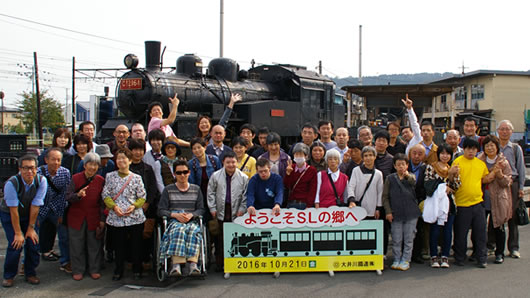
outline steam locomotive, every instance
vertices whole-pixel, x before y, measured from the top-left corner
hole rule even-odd
[[[277,256],[281,253],[285,256],[289,256],[289,252],[302,253],[306,256],[313,255],[332,255],[374,254],[377,248],[377,229],[366,229],[364,230],[345,230],[347,231],[335,230],[303,231],[283,231],[279,233],[279,248],[277,239],[273,239],[273,234],[269,231],[264,231],[259,234],[255,233],[251,233],[248,235],[244,233],[240,235],[234,233],[229,252],[232,257],[238,255],[246,258],[250,253],[256,257],[262,255],[265,257],[269,255]]]
[[[237,135],[241,124],[251,123],[257,127],[266,127],[293,141],[298,137],[302,126],[308,121],[314,124],[323,119],[329,119],[338,125],[343,123],[345,110],[342,100],[335,102],[335,83],[326,77],[300,66],[282,64],[262,65],[247,70],[240,70],[237,62],[227,58],[218,58],[211,60],[204,74],[201,58],[193,54],[187,54],[177,59],[176,68],[163,68],[161,62],[161,43],[157,41],[145,41],[146,68],[138,68],[138,58],[132,54],[126,55],[124,62],[129,71],[120,78],[117,87],[116,106],[125,119],[147,123],[149,119],[147,108],[150,102],[157,101],[162,102],[165,116],[169,113],[169,98],[177,93],[180,100],[177,118],[172,128],[182,139],[188,139],[196,135],[196,123],[198,115],[208,115],[215,123],[220,119],[232,93],[240,93],[243,97],[243,101],[235,105],[227,130],[227,134]],[[111,130],[118,124],[114,121],[108,121],[101,129]]]

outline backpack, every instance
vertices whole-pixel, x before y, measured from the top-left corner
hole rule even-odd
[[[17,196],[20,200],[20,196],[22,195],[22,185],[24,185],[24,183],[20,174],[15,175],[15,177],[17,179],[13,180],[17,182],[15,186],[14,184],[16,190]],[[35,178],[34,179],[34,183],[37,191],[40,185],[40,181],[42,176],[40,174],[36,174]]]

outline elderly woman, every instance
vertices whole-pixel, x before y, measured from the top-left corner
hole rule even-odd
[[[62,166],[68,169],[72,175],[79,173],[79,163],[83,160],[87,153],[91,151],[93,145],[91,140],[86,136],[82,134],[79,134],[74,137],[73,142],[73,147],[77,154],[73,155],[64,156],[62,162]]]
[[[174,163],[174,171],[176,178],[176,183],[166,186],[162,194],[158,207],[158,212],[159,216],[166,217],[170,219],[163,236],[160,249],[161,259],[171,257],[172,263],[171,276],[179,276],[182,274],[181,265],[189,262],[190,275],[199,275],[200,271],[197,265],[202,237],[199,225],[191,219],[204,214],[204,208],[203,197],[199,186],[189,183],[188,179],[190,172],[187,162],[183,160],[179,160]]]
[[[178,156],[181,154],[181,150],[178,144],[178,138],[170,136],[166,138],[162,147],[162,151],[163,155],[160,160],[161,168],[161,174],[164,186],[166,186],[174,183],[175,179],[173,173],[173,164],[178,160]]]
[[[310,147],[310,153],[308,161],[308,164],[314,167],[318,173],[319,172],[327,169],[327,166],[326,161],[324,157],[326,153],[326,149],[325,145],[321,142],[319,141],[315,141]]]
[[[271,166],[270,170],[271,172],[280,175],[283,179],[285,176],[286,172],[285,172],[289,162],[291,161],[291,159],[288,154],[287,154],[280,149],[281,139],[279,135],[275,131],[268,134],[266,141],[268,151],[260,156],[259,158],[264,158],[270,161]]]
[[[316,193],[314,201],[315,208],[343,205],[348,197],[347,194],[348,177],[339,171],[340,154],[337,150],[333,149],[326,151],[325,160],[329,169],[318,172],[316,176],[317,180],[317,184]]]
[[[349,207],[359,206],[365,209],[367,213],[366,219],[379,219],[382,206],[383,177],[382,172],[375,168],[375,160],[377,155],[375,147],[370,146],[364,146],[361,153],[363,164],[355,168],[352,172],[350,180],[348,184],[348,192],[349,196],[348,201]]]
[[[453,225],[456,213],[456,207],[453,194],[457,191],[461,184],[458,171],[456,167],[450,168],[449,162],[451,161],[453,152],[451,147],[446,144],[442,144],[438,147],[437,154],[438,161],[428,165],[425,170],[425,176],[424,183],[427,196],[432,196],[440,183],[447,183],[447,196],[449,200],[449,210],[447,220],[444,225],[438,225],[437,222],[430,224],[429,240],[431,260],[431,268],[448,268],[449,264],[448,259],[452,243],[452,239]],[[443,228],[443,238],[441,254],[441,259],[438,258],[438,251],[439,235]]]
[[[107,225],[112,238],[116,265],[112,279],[116,281],[122,278],[124,271],[124,263],[128,252],[130,251],[132,259],[134,278],[140,280],[142,272],[141,252],[143,232],[143,224],[146,219],[142,208],[146,200],[146,193],[142,179],[139,175],[130,172],[129,168],[132,161],[132,152],[126,148],[116,150],[116,163],[118,170],[107,174],[105,181],[105,185],[102,194],[106,207],[110,210],[106,220]]]
[[[103,258],[101,248],[101,240],[104,224],[102,213],[101,193],[104,185],[104,178],[97,174],[100,162],[100,157],[94,153],[88,153],[84,159],[84,171],[74,175],[67,191],[66,198],[70,205],[67,215],[67,221],[69,237],[70,255],[73,275],[73,279],[78,281],[83,278],[83,272],[88,271],[92,279],[97,279],[101,278],[100,271]]]
[[[297,143],[292,150],[294,158],[294,164],[289,165],[286,170],[286,175],[283,180],[284,182],[284,186],[289,189],[289,194],[287,202],[287,208],[305,209],[314,206],[314,200],[316,193],[317,186],[316,179],[317,172],[315,168],[309,165],[306,161],[309,154],[309,147],[303,143]]]
[[[493,135],[488,135],[482,140],[483,152],[477,157],[486,163],[487,167],[490,172],[495,172],[495,179],[485,186],[484,199],[486,206],[486,210],[491,212],[489,225],[494,231],[496,244],[495,257],[495,263],[500,264],[504,262],[504,253],[506,236],[505,231],[505,225],[512,216],[512,198],[510,188],[512,182],[511,169],[509,163],[500,151],[500,146],[499,139]]]
[[[62,151],[63,155],[63,159],[67,156],[69,156],[68,149],[71,147],[72,143],[72,138],[71,134],[69,130],[65,128],[59,128],[55,131],[52,142],[52,147],[50,148],[60,148]],[[38,156],[38,166],[39,166],[45,165],[45,157],[48,150],[46,150]]]

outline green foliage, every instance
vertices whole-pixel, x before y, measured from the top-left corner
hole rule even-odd
[[[8,124],[4,126],[4,129],[5,133],[13,133],[22,134],[26,132],[26,131],[22,123],[18,123],[20,124],[14,125]]]
[[[41,115],[42,127],[49,127],[54,131],[58,128],[64,126],[63,108],[60,103],[51,97],[48,96],[46,91],[40,92],[41,108]],[[24,124],[27,133],[31,133],[34,127],[37,128],[37,113],[36,94],[32,92],[23,92],[22,94],[18,94],[23,98],[18,103],[18,107],[23,111],[21,119]]]

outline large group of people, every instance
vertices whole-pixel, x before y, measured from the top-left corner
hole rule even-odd
[[[470,117],[464,121],[464,137],[455,128],[447,131],[444,143],[434,144],[434,125],[427,121],[419,123],[413,109],[413,101],[407,97],[403,100],[411,126],[391,123],[374,134],[369,126],[358,127],[356,138],[344,127],[335,128],[331,121],[323,120],[316,126],[308,122],[301,129],[301,141],[282,149],[281,136],[265,127],[258,129],[251,124],[244,124],[228,146],[225,129],[234,104],[243,98],[235,94],[218,125],[205,115],[197,119],[197,135],[188,142],[178,138],[171,126],[176,117],[179,97],[170,98],[170,115],[164,119],[161,103],[153,102],[149,107],[150,120],[147,132],[141,123],[116,126],[111,143],[99,144],[94,143],[95,125],[84,121],[74,136],[66,129],[57,129],[51,146],[38,157],[27,155],[19,159],[19,172],[4,184],[4,198],[0,204],[0,218],[9,244],[5,258],[3,287],[12,287],[16,275],[21,273],[30,284],[39,284],[36,269],[40,260],[59,261],[59,268],[80,282],[86,275],[99,280],[103,262],[115,262],[112,280],[119,280],[124,276],[126,260],[131,262],[134,279],[142,278],[144,266],[155,255],[151,243],[157,219],[166,216],[168,224],[161,239],[160,256],[171,259],[170,275],[183,275],[181,266],[187,266],[191,275],[202,274],[198,265],[200,246],[204,240],[197,219],[202,216],[211,236],[217,271],[223,271],[223,224],[247,213],[255,215],[258,209],[269,208],[276,216],[282,208],[326,208],[331,206],[360,207],[366,210],[366,220],[384,220],[384,255],[391,244],[393,261],[391,269],[409,270],[411,262],[422,263],[429,260],[432,268],[449,268],[452,247],[455,265],[461,266],[472,260],[485,269],[489,252],[495,255],[495,263],[503,264],[506,247],[511,258],[520,258],[517,222],[513,215],[523,192],[525,169],[521,147],[510,141],[513,127],[509,120],[499,121],[496,135],[476,136],[477,121]],[[186,160],[181,155],[182,147],[191,147],[192,158]],[[467,254],[467,241],[470,228],[472,232],[473,253]],[[59,255],[54,250],[56,234],[59,240]],[[22,249],[24,256],[20,265]]]

